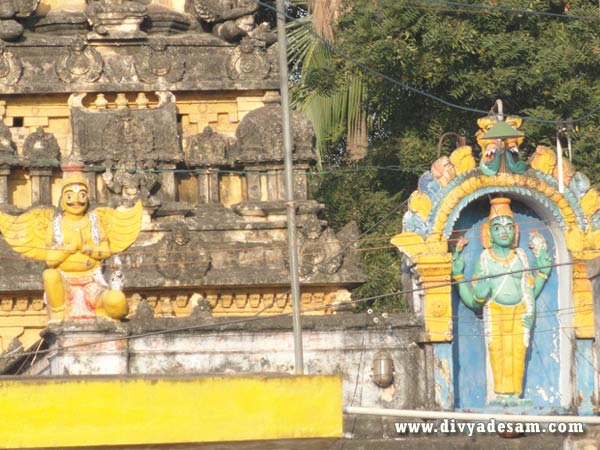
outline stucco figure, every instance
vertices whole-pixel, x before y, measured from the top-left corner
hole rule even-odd
[[[119,320],[127,315],[127,304],[125,296],[118,286],[109,287],[102,274],[102,262],[113,254],[123,251],[136,240],[141,230],[142,206],[139,200],[131,209],[99,207],[89,212],[88,183],[79,166],[63,167],[64,173],[59,210],[52,208],[35,208],[17,216],[0,212],[0,230],[7,243],[16,251],[30,258],[45,261],[48,267],[43,273],[43,283],[50,314],[50,322],[57,323],[69,319],[81,319],[104,316]]]
[[[457,287],[460,298],[465,305],[476,312],[483,311],[486,343],[493,376],[493,390],[496,395],[496,401],[503,402],[516,401],[522,395],[526,353],[530,340],[530,335],[535,319],[535,302],[551,272],[551,260],[548,255],[545,238],[537,232],[530,232],[529,245],[535,254],[535,263],[531,266],[525,251],[518,247],[518,225],[515,221],[514,214],[510,207],[511,200],[507,198],[496,198],[491,200],[489,219],[481,226],[481,238],[484,249],[475,264],[472,283],[463,282],[465,262],[461,252],[467,242],[465,238],[460,239],[453,254],[452,273],[454,280],[459,281]]]
[[[494,139],[484,139],[484,135],[499,121],[494,117],[484,117],[477,120],[479,129],[475,136],[478,143],[482,150],[480,167],[484,175],[495,175],[500,172],[507,172],[520,174],[526,170],[526,164],[520,160],[519,146],[523,143],[524,137],[512,137],[498,140]],[[517,131],[520,127],[522,123],[522,119],[515,117],[507,117],[505,122]]]

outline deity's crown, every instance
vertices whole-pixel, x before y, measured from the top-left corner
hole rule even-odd
[[[510,207],[511,199],[503,197],[499,197],[497,198],[491,199],[490,204],[491,204],[489,217],[489,221],[490,221],[497,217],[507,216],[514,219],[514,214]]]
[[[490,225],[492,220],[498,217],[509,217],[514,220],[514,214],[510,207],[511,199],[503,197],[499,197],[490,200],[490,207],[489,220],[483,223],[480,230],[482,245],[485,248],[490,248],[491,246]],[[519,228],[517,223],[514,223],[514,238],[511,244],[511,248],[516,248],[519,240]]]
[[[61,166],[63,173],[62,191],[67,186],[75,184],[83,184],[88,190],[88,181],[83,172],[84,165],[81,161],[76,159],[72,157],[68,157]]]

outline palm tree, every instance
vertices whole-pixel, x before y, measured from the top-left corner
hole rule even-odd
[[[346,139],[346,158],[350,160],[359,160],[365,156],[367,148],[367,127],[365,110],[366,96],[365,84],[361,73],[342,59],[333,54],[331,43],[335,41],[334,31],[340,12],[341,0],[297,0],[293,2],[307,7],[310,15],[288,24],[288,57],[292,67],[292,74],[296,74],[298,80],[292,86],[292,105],[304,112],[313,124],[317,138],[317,148],[320,159],[332,144],[345,135]]]

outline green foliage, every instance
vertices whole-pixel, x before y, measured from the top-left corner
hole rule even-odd
[[[505,113],[555,121],[581,117],[573,136],[574,164],[587,175],[597,187],[600,183],[600,112],[585,116],[600,104],[600,14],[597,1],[584,0],[503,0],[498,1],[464,0],[464,4],[448,3],[440,0],[345,0],[336,30],[335,52],[327,48],[329,61],[318,70],[301,74],[308,91],[301,95],[337,93],[347,74],[360,75],[366,95],[362,97],[369,119],[369,157],[358,166],[401,166],[404,172],[378,170],[320,177],[315,186],[315,196],[327,204],[332,222],[338,227],[349,220],[356,220],[367,238],[382,237],[381,243],[402,229],[399,214],[372,229],[375,224],[415,189],[418,175],[427,169],[437,157],[437,140],[446,130],[464,134],[477,153],[474,136],[481,113],[469,110],[489,111],[497,98],[503,99]],[[353,295],[359,297],[388,293],[399,288],[399,254],[386,250],[364,252],[365,268],[371,280]],[[523,129],[527,137],[521,149],[525,156],[532,153],[537,145],[555,146],[557,124],[525,119]],[[344,127],[329,134],[329,151],[323,153],[323,163],[340,169],[357,167],[343,161]],[[409,86],[466,108],[461,111],[404,87]],[[398,82],[393,82],[370,71],[363,70],[344,57],[349,57]],[[546,12],[571,18],[545,16]],[[441,150],[447,154],[451,148]]]
[[[351,221],[355,221],[364,235],[360,243],[360,248],[364,270],[368,281],[353,292],[353,299],[362,298],[401,291],[400,272],[400,260],[397,250],[390,247],[390,239],[401,227],[401,218],[406,209],[398,207],[404,194],[404,189],[408,187],[406,175],[411,175],[415,181],[415,173],[373,169],[383,159],[397,165],[397,161],[393,162],[393,155],[386,155],[386,149],[373,150],[366,159],[358,163],[338,166],[336,172],[310,177],[314,197],[328,205],[326,218],[335,229],[339,229]],[[400,311],[403,306],[402,295],[394,295],[377,300],[359,304],[358,310],[374,307],[387,311]]]
[[[364,118],[364,107],[366,103],[366,93],[362,76],[358,70],[345,64],[342,58],[332,53],[329,44],[316,36],[309,16],[288,24],[288,58],[296,79],[291,88],[292,105],[306,114],[313,124],[317,140],[317,151],[320,162],[328,157],[342,136],[353,140]]]

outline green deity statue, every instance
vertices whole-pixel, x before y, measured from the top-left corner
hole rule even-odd
[[[516,401],[522,395],[526,353],[535,317],[535,300],[540,293],[551,271],[551,260],[548,255],[545,238],[534,230],[530,235],[530,244],[535,256],[535,266],[531,267],[525,251],[518,247],[518,225],[515,221],[508,197],[491,199],[491,206],[488,221],[481,226],[481,234],[483,250],[475,264],[472,283],[460,282],[464,277],[465,262],[461,254],[463,246],[468,242],[461,237],[453,255],[452,272],[454,280],[459,281],[457,287],[460,298],[465,305],[476,312],[483,310],[483,315],[487,350],[493,374],[493,387],[497,401],[504,403]]]

